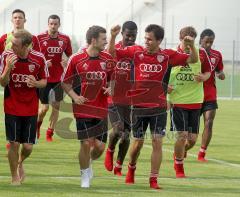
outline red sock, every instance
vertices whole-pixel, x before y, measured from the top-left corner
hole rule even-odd
[[[134,184],[135,182],[134,178],[135,176],[136,164],[133,164],[129,163],[128,167],[128,171],[125,179],[125,183],[130,184]]]
[[[149,179],[150,188],[157,189],[161,189],[161,188],[158,184],[157,180],[158,176],[158,173],[152,173],[151,171]]]
[[[114,169],[114,174],[118,176],[122,176],[122,171],[121,173],[122,167],[122,162],[118,160],[117,159]]]
[[[109,171],[112,171],[113,169],[113,162],[114,150],[111,150],[109,147],[106,152],[104,164],[106,169]]]

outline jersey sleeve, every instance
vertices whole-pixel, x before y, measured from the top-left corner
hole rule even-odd
[[[169,65],[172,66],[178,66],[180,65],[185,66],[187,63],[187,59],[189,58],[189,54],[183,53],[181,53],[177,51],[171,49],[167,49],[166,51],[168,56],[169,56]]]
[[[47,64],[45,59],[43,56],[41,63],[39,73],[38,75],[39,79],[45,79],[49,76]]]
[[[72,54],[72,48],[71,41],[69,37],[67,37],[67,47],[66,48],[65,53],[69,58]]]
[[[73,83],[73,79],[76,72],[75,73],[75,68],[74,59],[75,58],[71,57],[70,58],[68,61],[67,66],[62,76],[62,82],[66,83],[71,84]]]
[[[223,64],[222,55],[219,51],[219,61],[216,67],[216,71],[219,72],[223,71],[224,65]]]
[[[35,36],[33,36],[32,39],[32,49],[39,52],[41,51],[40,48],[40,46],[38,38]]]
[[[135,58],[134,57],[135,52],[139,49],[141,49],[141,47],[139,46],[128,46],[130,47],[121,48],[117,48],[115,49],[116,53],[117,60],[118,59],[127,58],[131,59]]]

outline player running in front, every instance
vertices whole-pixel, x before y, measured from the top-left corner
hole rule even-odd
[[[39,101],[38,96],[37,89],[46,86],[47,80],[46,81],[47,73],[46,62],[44,56],[40,53],[29,48],[32,42],[32,35],[25,30],[18,30],[17,32],[13,33],[11,50],[6,50],[2,55],[2,60],[0,72],[1,73],[0,82],[4,89],[4,105],[5,119],[6,137],[10,144],[10,147],[8,153],[8,157],[12,178],[12,185],[19,185],[24,181],[25,175],[23,166],[23,162],[29,157],[32,151],[36,138],[37,117],[38,111],[38,105]],[[22,144],[21,152],[19,153],[20,144]]]
[[[183,65],[197,61],[197,55],[192,37],[184,37],[185,44],[191,48],[191,54],[182,54],[170,49],[160,49],[160,45],[164,37],[164,30],[162,27],[155,24],[151,24],[146,27],[145,32],[145,48],[136,45],[124,48],[125,49],[115,49],[115,39],[120,31],[120,26],[116,26],[111,29],[111,37],[108,48],[109,52],[114,55],[116,53],[117,57],[127,57],[133,60],[135,71],[135,90],[132,91],[133,112],[132,116],[133,134],[134,138],[130,150],[130,159],[128,167],[128,170],[125,181],[128,184],[133,184],[135,181],[134,177],[135,173],[137,160],[139,156],[144,142],[144,138],[148,125],[150,125],[152,143],[151,168],[149,180],[150,188],[157,189],[161,188],[158,184],[157,179],[162,159],[162,143],[165,133],[167,116],[166,107],[166,96],[164,80],[165,74],[169,65],[173,66],[178,65]]]
[[[88,46],[80,52],[75,54],[70,58],[65,72],[63,78],[62,86],[65,91],[73,100],[73,111],[76,123],[78,138],[81,142],[79,154],[79,161],[81,172],[81,187],[86,188],[90,187],[90,181],[93,175],[91,164],[91,161],[100,157],[104,151],[108,133],[107,117],[108,115],[108,105],[107,98],[111,91],[110,82],[112,72],[115,66],[115,62],[110,54],[103,51],[107,43],[106,36],[106,31],[103,27],[97,26],[92,26],[87,30],[86,37]]]

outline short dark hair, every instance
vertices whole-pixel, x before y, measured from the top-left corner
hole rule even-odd
[[[91,41],[93,38],[96,39],[98,38],[100,33],[106,33],[106,29],[100,26],[98,26],[94,25],[96,26],[91,26],[88,30],[86,34],[86,38],[87,44],[91,44]]]
[[[185,36],[190,36],[194,38],[198,37],[197,36],[197,32],[194,27],[190,26],[187,26],[183,28],[180,30],[180,39],[184,39]]]
[[[16,9],[12,11],[12,15],[16,13],[22,13],[25,19],[25,12],[23,10],[19,9]]]
[[[32,42],[32,34],[27,31],[27,30],[22,29],[20,30],[16,31],[18,32],[13,33],[13,36],[16,38],[20,38],[21,40],[22,45],[25,46],[25,45],[29,46]]]
[[[122,32],[126,30],[126,29],[131,30],[138,30],[138,28],[135,22],[131,21],[128,21],[124,22],[124,23],[122,27]]]
[[[209,29],[205,29],[205,31],[204,29],[200,35],[200,40],[201,40],[206,36],[213,36],[215,39],[215,32],[214,34],[213,30]]]
[[[48,23],[50,19],[58,19],[60,24],[60,17],[58,15],[52,14],[54,15],[50,15],[48,18]]]
[[[155,36],[156,40],[163,40],[164,36],[164,28],[158,25],[154,24],[152,24],[148,25],[145,29],[145,32],[150,33],[148,32],[153,32],[154,36]]]

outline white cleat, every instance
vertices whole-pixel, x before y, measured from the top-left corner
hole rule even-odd
[[[81,171],[81,187],[84,188],[89,188],[90,186],[90,181],[89,172],[89,168],[86,169],[82,170]]]

